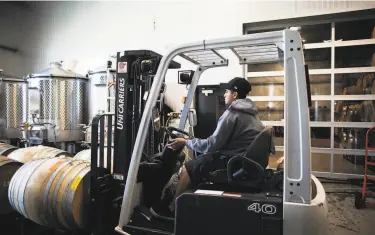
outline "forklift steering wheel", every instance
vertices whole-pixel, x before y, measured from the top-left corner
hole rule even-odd
[[[188,136],[189,139],[194,138],[193,136],[186,132],[180,129],[174,127],[168,126],[170,127],[165,127],[166,132],[170,137],[175,138],[182,137],[180,136],[179,136],[173,133],[173,131],[175,131],[186,136]]]

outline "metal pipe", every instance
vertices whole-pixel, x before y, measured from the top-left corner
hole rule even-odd
[[[195,91],[199,81],[199,79],[201,75],[207,68],[203,67],[198,67],[195,73],[194,73],[192,81],[190,85],[187,97],[185,101],[183,110],[182,111],[179,125],[179,129],[181,130],[185,130],[186,121],[188,117],[188,115],[190,108],[194,95]]]

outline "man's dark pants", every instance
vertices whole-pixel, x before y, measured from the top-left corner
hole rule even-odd
[[[210,173],[220,169],[225,169],[227,168],[227,164],[229,159],[227,157],[223,157],[222,154],[218,153],[214,152],[216,153],[208,153],[197,156],[196,159],[191,160],[185,163],[185,167],[190,178],[192,186],[196,186],[201,183],[206,181]]]

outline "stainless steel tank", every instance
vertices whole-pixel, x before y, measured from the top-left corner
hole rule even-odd
[[[83,140],[84,134],[79,126],[81,124],[88,124],[87,120],[88,110],[88,79],[86,76],[62,69],[59,62],[50,63],[51,67],[36,74],[31,74],[27,76],[29,84],[30,101],[30,124],[43,124],[49,126],[48,137],[48,142],[73,142]]]
[[[28,104],[27,100],[28,96],[28,85],[26,80],[21,78],[17,78],[12,76],[3,74],[1,69],[0,71],[0,140],[6,140],[16,138],[22,138],[22,133],[20,128],[28,119]]]
[[[115,101],[114,96],[115,98],[116,74],[116,69],[112,68],[107,69],[105,68],[93,71],[89,71],[90,87],[90,94],[89,103],[90,101],[89,121],[90,123],[94,117],[100,113],[105,113],[109,112],[114,113],[115,111]]]

